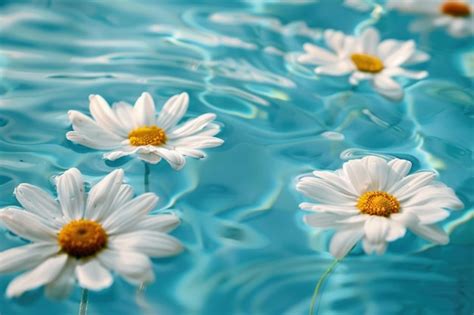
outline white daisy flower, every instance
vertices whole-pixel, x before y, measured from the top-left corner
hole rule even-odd
[[[335,228],[336,232],[330,242],[330,253],[337,258],[343,258],[361,239],[364,251],[369,254],[373,252],[380,254],[384,253],[388,243],[403,237],[407,228],[421,237],[439,244],[446,244],[449,240],[448,235],[434,224],[448,217],[450,213],[445,209],[462,209],[463,205],[452,190],[443,184],[435,181],[436,173],[429,171],[422,171],[408,175],[412,164],[407,160],[395,159],[388,162],[381,158],[373,156],[346,162],[340,170],[333,171],[314,171],[312,176],[302,177],[297,184],[297,190],[317,202],[316,204],[304,202],[299,208],[316,213],[304,216],[306,224],[318,228]]]
[[[350,75],[349,82],[353,85],[358,85],[360,81],[370,80],[377,91],[381,94],[391,99],[398,100],[402,98],[404,94],[403,89],[399,83],[393,79],[394,77],[414,79],[423,79],[429,74],[425,71],[412,71],[406,70],[402,66],[419,63],[430,59],[426,53],[418,52],[414,41],[399,41],[391,39],[380,41],[379,32],[373,28],[368,28],[359,37],[344,35],[343,33],[330,30],[324,32],[325,43],[330,50],[307,43],[303,46],[306,53],[299,56],[297,60],[301,63],[319,65],[314,71],[318,74],[337,76]]]
[[[28,270],[11,281],[6,290],[7,297],[18,297],[26,291],[46,285],[46,295],[56,298],[68,297],[76,281],[83,288],[97,291],[111,286],[113,281],[112,270],[132,284],[148,283],[154,280],[151,257],[163,257],[177,254],[182,250],[182,246],[178,240],[166,234],[179,224],[179,219],[174,214],[147,215],[157,205],[158,197],[152,193],[146,193],[133,198],[133,189],[128,185],[123,183],[123,169],[115,170],[91,188],[90,192],[85,194],[82,174],[73,167],[56,179],[58,200],[53,199],[48,193],[33,185],[21,184],[15,190],[16,197],[24,209],[9,207],[0,210],[0,224],[18,236],[31,242],[30,244],[0,252],[0,273],[18,272]]]
[[[178,125],[188,108],[189,98],[187,92],[172,97],[165,103],[161,111],[157,115],[154,102],[150,94],[145,92],[138,99],[133,107],[123,102],[116,103],[112,108],[100,95],[90,95],[90,111],[93,119],[77,111],[72,110],[68,112],[74,130],[67,133],[66,137],[71,141],[95,149],[112,151],[103,155],[105,159],[115,160],[124,156],[133,155],[149,163],[156,164],[163,158],[175,169],[181,169],[185,164],[185,156],[197,158],[202,158],[207,155],[201,149],[215,147],[221,145],[224,140],[214,137],[220,130],[219,126],[213,122],[217,115],[210,113],[204,114]]]
[[[423,15],[424,17],[414,22],[411,26],[412,31],[425,31],[440,27],[445,27],[450,35],[457,37],[472,36],[474,33],[474,5],[473,1],[463,0],[391,0],[387,2],[387,9],[393,9],[405,12]]]

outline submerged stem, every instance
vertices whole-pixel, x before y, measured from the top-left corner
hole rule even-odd
[[[324,281],[327,277],[334,269],[337,265],[342,259],[335,259],[332,263],[321,276],[315,287],[311,301],[309,315],[312,315],[314,311],[314,307],[316,302],[316,299]]]
[[[149,185],[150,169],[149,164],[146,162],[144,162],[144,190],[145,192],[149,192]]]
[[[81,295],[81,299],[79,307],[79,315],[85,315],[87,314],[88,300],[88,290],[84,288],[82,288]]]

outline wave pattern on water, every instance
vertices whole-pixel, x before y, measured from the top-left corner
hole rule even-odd
[[[473,154],[473,122],[472,63],[464,61],[474,48],[468,40],[460,41],[439,33],[424,38],[407,32],[408,17],[390,13],[375,17],[345,8],[338,1],[204,1],[199,3],[140,1],[77,1],[41,0],[21,1],[5,0],[0,3],[0,207],[16,203],[13,188],[24,181],[53,192],[53,176],[69,168],[78,166],[90,184],[117,167],[125,168],[127,181],[139,192],[143,191],[143,164],[130,158],[106,163],[99,152],[67,142],[65,134],[70,128],[66,112],[71,109],[88,112],[88,94],[101,94],[112,103],[119,101],[133,102],[143,91],[150,91],[158,105],[177,92],[188,91],[191,99],[189,117],[206,112],[216,112],[225,144],[209,151],[206,160],[191,161],[178,173],[164,163],[151,167],[151,189],[161,197],[158,211],[175,208],[184,223],[173,233],[187,246],[184,255],[153,262],[158,281],[146,290],[146,302],[158,314],[306,314],[314,283],[331,261],[326,251],[329,235],[303,226],[298,204],[302,200],[293,187],[297,176],[315,169],[337,169],[345,160],[372,154],[388,157],[400,157],[412,161],[415,169],[436,169],[442,181],[455,189],[467,209],[450,217],[445,226],[451,235],[451,244],[443,247],[431,246],[411,235],[390,245],[389,253],[382,257],[367,257],[358,249],[336,269],[324,289],[320,310],[321,314],[472,314],[473,283],[465,278],[472,273],[472,254]],[[364,86],[354,89],[340,79],[318,77],[311,69],[295,62],[304,42],[319,42],[324,28],[335,28],[349,33],[376,22],[384,37],[413,38],[433,57],[428,65],[429,79],[408,86],[405,101],[393,104]],[[79,289],[69,300],[58,302],[46,300],[39,289],[11,302],[0,296],[0,314],[75,314],[79,300]],[[118,278],[111,289],[90,295],[90,314],[129,314],[142,312],[134,299],[135,289]],[[0,251],[24,243],[3,230],[0,236]],[[0,276],[0,292],[4,291],[13,275]]]

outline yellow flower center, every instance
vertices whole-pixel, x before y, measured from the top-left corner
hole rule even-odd
[[[69,255],[73,257],[80,258],[91,256],[103,249],[107,243],[107,234],[101,225],[94,221],[83,219],[78,220],[74,220],[63,226],[58,235],[58,242],[62,250]]]
[[[447,1],[442,4],[440,9],[443,14],[455,17],[466,17],[471,15],[471,10],[468,4],[461,2],[453,1],[449,0],[451,1]]]
[[[357,207],[361,213],[365,214],[381,216],[388,217],[394,213],[398,213],[400,209],[400,204],[398,200],[392,195],[382,191],[371,191],[365,193],[361,195],[357,203]]]
[[[358,70],[364,72],[377,73],[383,70],[384,66],[382,60],[376,56],[365,54],[363,54],[355,53],[351,55],[351,59],[356,66]]]
[[[153,125],[154,126],[145,126],[137,128],[131,131],[128,136],[131,145],[136,146],[140,146],[149,145],[158,146],[166,143],[167,139],[165,131],[161,128],[157,126]]]

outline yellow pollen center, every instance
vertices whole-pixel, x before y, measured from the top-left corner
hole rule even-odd
[[[446,2],[442,4],[440,9],[443,14],[455,17],[466,17],[471,15],[471,10],[468,4],[460,2],[454,1],[446,1]]]
[[[136,146],[140,146],[149,145],[158,146],[166,143],[167,139],[165,131],[161,128],[157,126],[153,125],[154,126],[145,126],[137,128],[131,131],[128,136],[131,145]]]
[[[363,54],[355,53],[351,55],[351,59],[359,71],[373,73],[377,73],[384,69],[384,65],[381,59],[375,56],[367,54]]]
[[[382,191],[371,191],[365,193],[361,195],[357,203],[357,207],[361,213],[365,214],[389,217],[391,214],[398,213],[400,209],[400,204],[398,200],[392,195]]]
[[[101,225],[94,221],[83,219],[78,220],[74,220],[63,226],[58,235],[58,242],[63,252],[64,252],[73,257],[80,258],[91,256],[95,254],[105,247],[107,243],[107,234]]]

